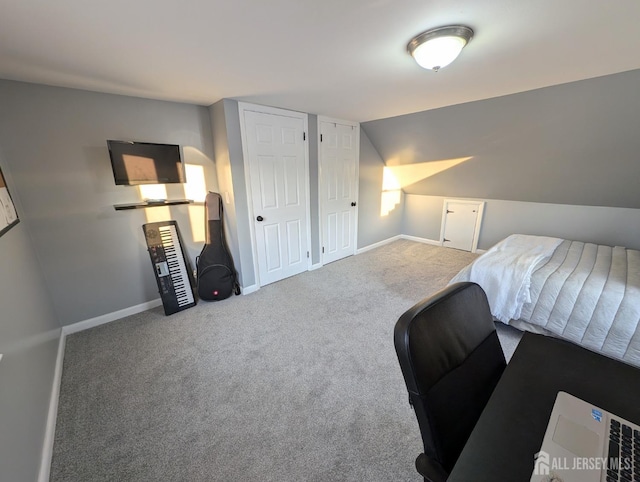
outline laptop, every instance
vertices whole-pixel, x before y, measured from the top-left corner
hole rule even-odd
[[[540,451],[535,456],[534,470],[530,482],[585,482],[640,481],[640,426],[564,392],[559,392],[554,405]]]

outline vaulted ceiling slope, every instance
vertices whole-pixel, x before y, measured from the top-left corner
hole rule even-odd
[[[226,97],[359,121],[383,118],[555,85],[640,68],[637,49],[640,44],[640,3],[636,0],[589,2],[582,0],[493,0],[486,2],[471,0],[327,0],[312,2],[293,0],[181,0],[96,0],[0,0],[0,78],[206,105]],[[406,52],[406,43],[421,31],[448,24],[464,24],[474,28],[475,36],[455,63],[437,73],[420,69]]]
[[[409,194],[508,200],[564,204],[640,208],[640,137],[637,130],[640,125],[640,70],[628,72],[422,112],[363,123],[362,128],[403,190]]]

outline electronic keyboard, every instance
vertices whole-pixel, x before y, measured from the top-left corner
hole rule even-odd
[[[142,225],[160,294],[166,315],[172,314],[194,306],[196,302],[194,291],[195,282],[191,265],[189,259],[185,254],[181,236],[176,221],[165,221],[161,222],[149,223]]]

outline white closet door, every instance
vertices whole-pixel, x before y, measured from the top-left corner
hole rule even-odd
[[[341,123],[319,118],[321,136],[319,146],[320,151],[319,160],[320,183],[319,188],[321,225],[322,263],[325,264],[355,254],[356,247],[357,231],[358,165],[359,161],[359,125],[355,123]]]
[[[308,225],[307,164],[304,127],[304,122],[302,118],[244,110],[244,122],[250,181],[250,196],[252,204],[258,271],[260,285],[265,285],[308,270]]]

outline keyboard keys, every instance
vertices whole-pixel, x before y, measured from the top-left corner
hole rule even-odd
[[[150,223],[143,226],[147,243],[152,261],[157,267],[161,262],[166,271],[155,273],[166,315],[197,304],[191,286],[192,279],[189,274],[188,261],[181,245],[177,223],[172,221],[157,223]]]
[[[608,455],[610,462],[609,466],[611,467],[618,468],[619,466],[618,462],[620,450],[620,446],[619,443],[613,440],[610,440],[609,443]]]

